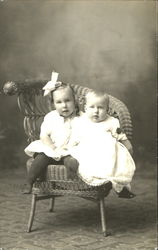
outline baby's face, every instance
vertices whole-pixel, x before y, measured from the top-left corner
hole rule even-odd
[[[93,96],[95,97],[87,98],[86,106],[85,107],[85,111],[86,113],[88,118],[92,121],[98,123],[96,122],[100,122],[106,119],[107,115],[107,103],[104,97],[99,97]]]
[[[54,103],[55,108],[59,114],[60,115],[66,118],[70,116],[74,113],[75,109],[75,105],[73,93],[72,93],[71,89],[67,88],[62,89],[57,90],[53,93],[53,97]]]

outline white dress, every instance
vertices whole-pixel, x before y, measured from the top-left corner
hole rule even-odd
[[[30,143],[24,150],[27,155],[32,157],[35,152],[39,153],[44,152],[47,156],[60,160],[60,158],[69,154],[68,149],[69,142],[71,134],[71,129],[74,122],[77,118],[78,117],[70,118],[65,118],[59,115],[57,111],[50,111],[44,118],[44,120],[42,124],[41,123],[41,128],[40,137],[49,136],[51,139],[55,147],[55,150],[45,144],[40,140],[37,140]]]
[[[125,140],[127,139],[126,135],[122,133],[120,134],[116,133],[116,129],[120,127],[119,120],[115,118],[110,116],[104,121],[97,123],[90,121],[84,113],[79,119],[73,129],[73,133],[71,138],[71,142],[74,146],[71,150],[71,155],[76,158],[79,162],[79,166],[78,173],[81,178],[85,182],[90,185],[95,186],[101,185],[111,180],[114,189],[118,192],[122,191],[123,186],[128,186],[130,190],[130,183],[132,179],[135,169],[135,164],[130,154],[126,148],[119,140]]]

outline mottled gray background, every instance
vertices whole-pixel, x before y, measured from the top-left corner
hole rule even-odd
[[[146,165],[155,160],[156,142],[156,39],[156,5],[155,1],[96,1],[82,0],[78,1],[30,0],[0,0],[0,87],[6,80],[16,80],[30,78],[50,78],[52,69],[60,73],[60,80],[102,90],[124,101],[131,113],[134,130],[133,143],[135,151],[135,161],[140,162],[142,158]],[[6,129],[11,128],[11,137],[7,136],[7,140],[5,140],[5,145],[11,145],[10,153],[13,147],[22,151],[26,143],[22,128],[19,123],[22,119],[17,110],[16,97],[5,97],[0,94],[0,119],[1,127]],[[0,153],[4,155],[7,152],[7,148],[6,151]],[[142,169],[145,164],[141,164]]]

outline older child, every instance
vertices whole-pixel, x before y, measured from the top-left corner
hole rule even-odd
[[[80,117],[73,130],[73,134],[70,142],[74,145],[71,155],[77,159],[79,163],[78,173],[82,180],[88,184],[94,186],[98,186],[110,181],[112,182],[113,189],[117,192],[119,197],[126,198],[132,198],[135,196],[130,190],[130,183],[132,179],[135,169],[135,165],[130,153],[132,153],[132,146],[130,142],[124,133],[120,133],[120,127],[119,120],[113,117],[108,115],[109,99],[108,95],[100,93],[91,92],[86,95],[85,102],[85,113]]]
[[[61,82],[57,82],[58,74],[59,73],[53,72],[51,81],[48,82],[44,88],[45,92],[44,93],[45,96],[51,92],[52,96],[52,100],[54,104],[55,110],[48,113],[44,118],[44,120],[41,126],[40,139],[35,141],[28,145],[25,149],[25,153],[30,156],[35,156],[34,160],[28,173],[28,184],[22,193],[31,193],[32,187],[37,177],[41,176],[43,172],[49,164],[63,164],[67,167],[68,173],[68,177],[73,178],[73,173],[72,168],[77,169],[78,165],[77,160],[70,156],[68,150],[68,146],[71,134],[71,128],[76,117],[77,107],[73,90],[71,87]]]

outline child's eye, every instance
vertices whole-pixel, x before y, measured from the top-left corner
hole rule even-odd
[[[57,101],[54,103],[59,104],[61,103],[61,101]]]

